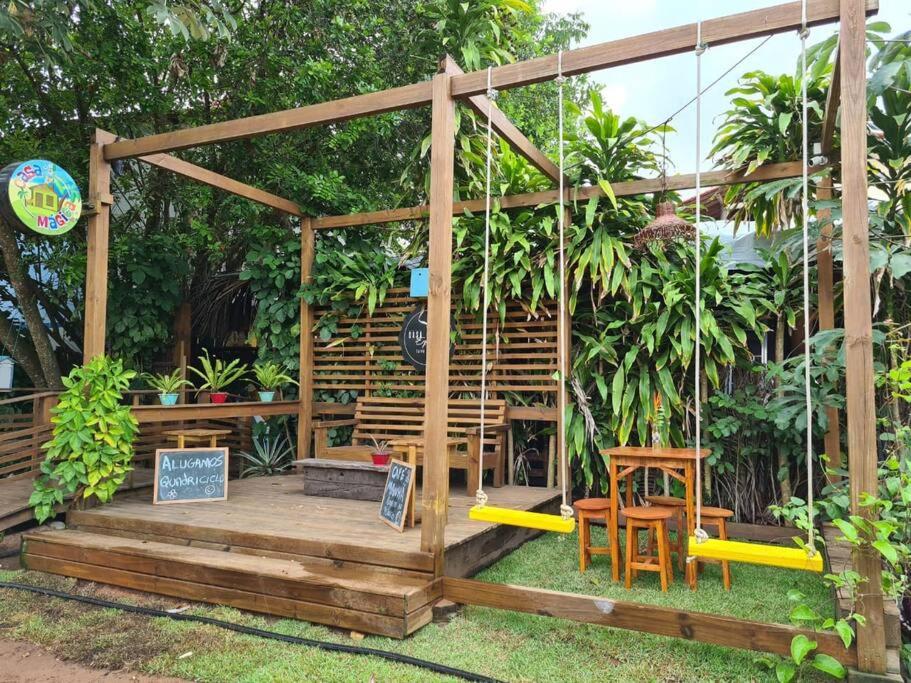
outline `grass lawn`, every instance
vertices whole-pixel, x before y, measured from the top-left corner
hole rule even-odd
[[[371,658],[337,654],[227,632],[215,627],[148,618],[15,591],[0,591],[0,636],[42,643],[62,657],[98,667],[123,668],[202,681],[369,681],[434,681],[446,679],[422,670]],[[447,625],[430,625],[403,642],[369,635],[358,644],[411,655],[509,681],[719,681],[774,680],[774,676],[756,660],[754,653],[638,633],[482,608],[466,608]],[[577,537],[548,534],[526,545],[478,576],[481,580],[518,584],[783,623],[790,609],[786,595],[790,588],[800,589],[823,614],[831,610],[829,594],[819,576],[810,573],[742,565],[733,567],[733,592],[723,591],[718,567],[706,568],[698,592],[691,592],[678,577],[667,595],[660,592],[657,576],[641,573],[631,592],[611,582],[608,558],[595,558],[595,566],[584,575],[577,573]],[[304,637],[352,644],[348,633],[293,620],[270,618],[215,606],[193,606],[196,613]],[[26,582],[162,608],[174,607],[179,601],[127,592],[32,572],[0,572],[0,580]]]

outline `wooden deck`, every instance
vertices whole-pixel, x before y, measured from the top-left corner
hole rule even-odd
[[[304,496],[302,476],[288,476],[231,481],[228,501],[152,506],[150,492],[135,492],[121,497],[110,505],[69,514],[67,530],[27,533],[23,545],[23,563],[29,568],[127,587],[396,637],[405,637],[430,621],[432,604],[440,597],[440,587],[432,575],[432,556],[420,550],[420,527],[398,532],[378,520],[378,503]],[[469,521],[467,513],[475,498],[453,491],[446,534],[446,573],[451,576],[470,576],[536,535],[532,530]],[[489,490],[491,504],[529,510],[555,510],[560,500],[554,489],[505,487]]]

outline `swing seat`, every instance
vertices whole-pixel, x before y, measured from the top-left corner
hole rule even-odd
[[[469,509],[469,518],[476,521],[495,523],[563,533],[572,533],[575,528],[575,518],[564,519],[559,515],[539,513],[487,506],[482,507],[475,505]]]
[[[822,553],[818,551],[811,557],[804,548],[751,543],[727,540],[709,539],[700,543],[692,535],[689,539],[689,555],[698,559],[722,560],[816,572],[822,573],[823,569]]]

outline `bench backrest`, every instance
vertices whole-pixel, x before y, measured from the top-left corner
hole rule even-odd
[[[424,404],[422,399],[404,398],[358,397],[356,404],[355,416],[359,421],[352,435],[352,445],[372,445],[372,439],[385,440],[423,435],[424,425]],[[451,438],[466,438],[466,428],[479,426],[480,412],[480,401],[476,399],[449,399],[448,432]],[[499,400],[487,400],[485,408],[485,424],[492,425],[506,423],[506,402]],[[499,434],[485,434],[485,453],[499,453],[502,440]]]

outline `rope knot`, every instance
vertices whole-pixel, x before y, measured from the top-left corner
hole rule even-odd
[[[564,503],[565,504],[561,504],[560,509],[561,516],[563,520],[567,520],[572,518],[574,514],[574,511],[572,507]]]
[[[555,82],[559,85],[560,85],[564,84],[566,80],[567,80],[565,76],[561,75],[560,75],[555,78]]]
[[[810,35],[810,31],[808,27],[804,25],[798,31],[799,36],[802,40],[806,40]]]
[[[496,89],[492,88],[487,88],[486,95],[488,99],[492,101],[496,101],[500,92]]]
[[[486,493],[481,489],[476,490],[476,502],[477,506],[482,508],[486,506],[488,502],[488,497]]]
[[[702,543],[708,540],[709,536],[705,530],[700,527],[695,530],[694,535],[698,543]]]
[[[705,53],[708,47],[706,43],[701,42],[696,44],[694,51],[695,51],[696,56],[700,56]]]

